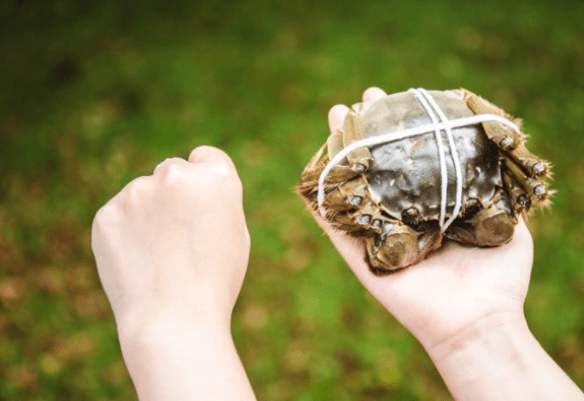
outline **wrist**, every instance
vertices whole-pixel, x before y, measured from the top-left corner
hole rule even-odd
[[[435,343],[422,344],[434,362],[439,363],[443,361],[466,352],[471,352],[477,349],[487,349],[493,347],[499,348],[502,344],[512,346],[515,342],[532,336],[522,311],[507,311],[489,314],[471,323],[447,338]]]
[[[174,309],[158,308],[147,313],[127,316],[122,319],[116,319],[117,329],[122,350],[131,348],[132,352],[136,351],[140,352],[143,348],[158,347],[170,342],[175,342],[189,336],[194,337],[214,335],[219,335],[223,337],[230,337],[230,318],[217,314],[189,313]]]
[[[504,383],[515,382],[522,383],[524,377],[530,377],[530,372],[539,364],[535,356],[542,351],[529,329],[522,313],[498,313],[486,317],[476,322],[457,334],[427,349],[429,355],[455,399],[470,399],[477,400],[501,398],[499,392]],[[521,397],[511,399],[532,399]]]
[[[228,321],[209,319],[186,319],[180,315],[165,314],[129,331],[119,331],[122,354],[140,400],[181,399],[254,400],[254,395],[234,345]]]
[[[496,399],[517,400],[584,400],[583,395],[581,391],[549,356],[537,341],[530,331],[522,313],[501,313],[488,316],[448,339],[433,346],[426,348],[454,399],[479,401]]]
[[[117,327],[122,354],[131,376],[138,388],[138,382],[147,384],[155,366],[163,366],[168,365],[170,361],[177,362],[177,366],[182,365],[186,366],[192,363],[192,359],[217,347],[222,348],[229,347],[232,342],[229,322],[209,319],[195,319],[176,313],[165,313],[149,317],[133,324]]]

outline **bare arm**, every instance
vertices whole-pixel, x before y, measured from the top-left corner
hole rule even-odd
[[[452,394],[458,400],[584,400],[584,394],[547,354],[529,331],[523,312],[523,306],[528,289],[533,257],[533,245],[530,233],[522,220],[516,227],[512,241],[500,247],[487,249],[471,248],[448,244],[419,264],[384,277],[373,276],[366,263],[364,245],[355,239],[333,229],[327,222],[319,218],[319,222],[357,277],[376,299],[420,341],[432,359]],[[338,104],[329,112],[329,125],[333,131],[341,126],[348,108]],[[373,102],[386,94],[380,88],[369,88],[363,95],[363,102]]]
[[[147,327],[142,327],[140,331],[128,336],[120,335],[124,358],[141,400],[255,400],[253,392],[232,340],[228,326],[217,325],[207,322],[188,321],[181,316],[167,317],[149,322]]]
[[[199,147],[192,152],[188,161],[178,158],[168,159],[156,167],[153,175],[137,178],[98,211],[93,225],[92,244],[101,281],[114,313],[124,359],[141,400],[256,400],[231,338],[230,327],[232,309],[239,293],[247,267],[249,252],[249,238],[242,206],[242,189],[235,167],[227,155],[216,148]]]
[[[460,400],[583,400],[584,396],[580,390],[543,349],[531,333],[522,315],[497,315],[485,318],[446,341],[436,345],[428,351],[437,368],[455,399]]]

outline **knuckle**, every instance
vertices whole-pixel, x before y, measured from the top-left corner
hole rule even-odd
[[[138,196],[146,189],[147,185],[146,186],[147,181],[146,177],[138,177],[130,182],[124,189],[123,192],[125,192],[129,199],[133,199]]]
[[[171,158],[166,158],[165,161],[167,163],[179,163],[184,162],[184,159],[183,159],[179,157],[169,157]]]
[[[106,218],[104,215],[107,213],[104,210],[106,206],[102,206],[96,213],[93,219],[92,226],[92,231],[95,232],[101,225]]]
[[[179,186],[183,185],[187,179],[187,175],[184,170],[183,166],[175,164],[171,164],[164,170],[163,175],[163,179],[166,184],[172,186]]]
[[[123,211],[126,213],[131,211],[142,204],[143,200],[148,197],[152,185],[151,181],[152,177],[143,176],[134,179],[125,186],[110,202],[116,204],[118,209]]]
[[[111,200],[100,208],[96,213],[93,220],[92,225],[92,231],[94,234],[103,231],[104,227],[109,225],[118,218],[119,213],[118,206]]]
[[[160,173],[165,171],[170,167],[176,164],[182,162],[180,161],[184,162],[185,161],[180,158],[176,157],[171,157],[173,158],[167,158],[156,166],[154,170],[154,174]]]
[[[233,167],[227,162],[218,160],[213,163],[210,167],[210,173],[215,179],[220,181],[224,183],[234,181],[239,181],[239,178]]]
[[[229,178],[232,173],[229,165],[225,162],[221,160],[215,160],[214,162],[210,164],[210,169],[214,175],[218,178],[225,179]]]
[[[240,178],[234,169],[230,165],[220,163],[213,167],[212,176],[217,186],[220,191],[226,191],[233,192],[237,194],[242,193],[242,184]]]

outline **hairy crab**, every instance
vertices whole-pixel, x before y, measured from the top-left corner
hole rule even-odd
[[[429,91],[419,88],[387,96],[369,105],[356,103],[347,114],[342,127],[332,134],[304,169],[297,191],[313,214],[320,214],[338,228],[365,240],[368,264],[374,273],[383,274],[418,263],[430,252],[439,248],[445,237],[468,246],[499,246],[511,240],[518,214],[527,213],[532,205],[546,206],[549,193],[545,179],[550,177],[550,166],[546,161],[531,154],[524,146],[526,135],[520,131],[520,122],[489,102],[464,89],[444,91]]]

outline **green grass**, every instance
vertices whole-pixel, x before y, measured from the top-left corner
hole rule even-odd
[[[376,85],[392,93],[420,86],[432,89],[465,88],[480,94],[524,120],[531,150],[554,163],[556,194],[551,212],[538,212],[530,219],[535,241],[535,265],[526,310],[530,326],[545,348],[579,385],[584,387],[584,269],[584,169],[582,125],[584,121],[584,4],[575,1],[487,2],[475,6],[463,1],[423,2],[279,2],[264,0],[240,2],[147,2],[139,7],[117,2],[50,1],[4,2],[0,7],[0,314],[0,399],[135,400],[135,396],[118,348],[113,318],[99,285],[89,243],[91,221],[96,210],[132,178],[149,173],[159,160],[176,155],[186,157],[192,148],[203,143],[221,147],[233,157],[245,187],[245,207],[253,242],[249,271],[234,316],[234,337],[260,400],[442,400],[451,397],[419,344],[363,290],[291,191],[305,163],[327,137],[326,113],[333,104],[358,102],[365,87]]]

